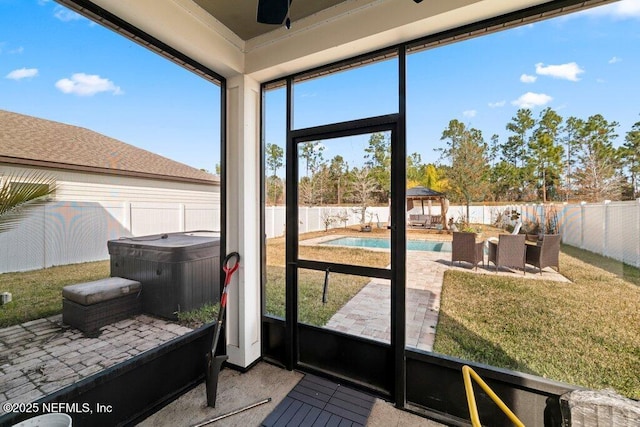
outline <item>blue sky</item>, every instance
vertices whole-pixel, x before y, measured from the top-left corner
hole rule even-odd
[[[192,166],[214,171],[219,159],[220,125],[220,91],[217,86],[105,28],[85,19],[52,1],[22,0],[0,0],[0,109],[31,115],[87,128]]]
[[[407,60],[408,117],[407,153],[419,152],[424,161],[437,161],[438,155],[433,149],[441,145],[440,136],[452,118],[481,130],[486,140],[496,133],[503,142],[508,136],[505,126],[520,107],[530,108],[536,118],[544,108],[551,107],[565,118],[574,116],[585,119],[594,114],[602,114],[607,120],[619,122],[617,143],[621,143],[633,124],[640,121],[640,15],[640,0],[621,2],[571,15],[529,25],[410,55]],[[301,83],[294,90],[296,128],[381,114],[397,112],[395,61],[388,62],[334,75],[329,86],[327,78]],[[284,137],[283,121],[284,95],[275,93],[269,96],[276,125],[268,128],[267,142],[280,143]],[[353,167],[362,163],[363,154],[345,155]],[[341,153],[326,148],[324,155],[329,158]]]
[[[600,113],[608,120],[619,122],[620,141],[635,122],[640,121],[640,48],[640,0],[626,0],[606,6],[415,54],[408,56],[408,153],[419,152],[425,161],[436,161],[437,155],[433,149],[440,145],[440,135],[450,120],[455,118],[481,130],[487,140],[496,132],[503,140],[508,136],[504,127],[520,106],[531,107],[536,118],[543,108],[551,107],[564,117],[575,116],[586,119],[589,115]],[[0,0],[0,108],[85,127],[198,168],[212,170],[219,161],[219,90],[216,86],[103,27],[69,12],[54,2],[42,0]],[[295,92],[295,126],[302,127],[397,112],[395,64],[393,60],[297,85]],[[270,94],[266,141],[284,145],[284,95]],[[325,152],[326,159],[342,153],[353,167],[362,162],[362,154],[332,147]]]

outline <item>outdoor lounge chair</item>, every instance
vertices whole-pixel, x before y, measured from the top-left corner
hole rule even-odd
[[[542,241],[535,245],[527,245],[526,250],[526,263],[538,267],[541,275],[542,273],[542,268],[548,267],[556,267],[558,272],[560,271],[559,266],[559,253],[560,249],[561,235],[557,234],[551,235],[544,235]]]
[[[410,214],[409,217],[409,222],[408,220],[409,225],[413,227],[414,226],[424,227],[426,228],[430,221],[430,217],[431,216],[422,214],[423,215],[417,214]]]
[[[518,235],[520,231],[522,225],[522,221],[517,221],[512,232],[511,231],[511,235]],[[487,242],[493,242],[498,243],[498,238],[496,237],[489,237]],[[528,233],[526,239],[529,240]],[[537,240],[537,235],[536,238]]]
[[[476,269],[479,262],[482,262],[484,267],[484,242],[476,242],[476,234],[467,232],[453,232],[452,251],[452,257],[451,264],[452,266],[454,261],[463,261],[468,262],[474,265]]]
[[[431,228],[438,228],[439,225],[442,225],[442,215],[431,215],[430,217],[430,221],[428,225]]]
[[[525,274],[525,234],[511,235],[503,234],[499,236],[498,242],[492,241],[488,242],[489,249],[488,254],[488,262],[493,262],[496,267],[496,272],[500,266],[521,268]]]

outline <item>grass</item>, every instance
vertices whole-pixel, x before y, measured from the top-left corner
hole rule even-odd
[[[562,274],[570,279],[572,283],[566,283],[449,271],[445,275],[435,346],[437,352],[495,366],[516,370],[594,389],[611,388],[631,398],[640,398],[640,270],[611,259],[563,245],[561,257]],[[61,289],[67,285],[109,277],[109,261],[50,267],[39,271],[0,274],[0,292],[12,292],[13,302],[0,307],[0,328],[56,314],[61,312]],[[338,274],[330,275],[328,303],[322,305],[323,272],[299,270],[299,317],[302,322],[322,326],[368,282],[368,278]],[[268,313],[284,318],[285,296],[285,256],[284,239],[269,239],[267,246],[267,265],[266,308]],[[300,246],[300,258],[336,262],[348,261],[353,264],[386,267],[389,262],[389,252],[377,252],[361,249]],[[196,311],[180,314],[182,323],[194,326],[214,320],[217,315],[217,306],[208,306]],[[446,240],[450,235],[420,231],[410,234],[415,238]],[[337,229],[333,234],[364,235],[353,230]],[[389,231],[373,229],[372,236],[387,236]],[[328,235],[320,231],[303,236],[309,238]]]
[[[220,307],[220,303],[212,304],[208,303],[199,308],[184,312],[178,312],[176,315],[180,324],[195,329],[205,324],[216,321]]]
[[[0,292],[11,292],[13,301],[5,305],[0,306],[0,328],[61,313],[62,309],[62,298],[61,293],[64,286],[77,283],[96,280],[109,277],[109,261],[94,262],[52,267],[33,271],[0,274]]]
[[[331,274],[327,302],[327,304],[322,303],[324,272],[305,270],[299,270],[299,276],[298,299],[299,303],[298,312],[300,322],[317,326],[324,326],[332,316],[336,312],[365,286],[369,282],[370,278],[339,274]],[[285,271],[284,267],[269,266],[267,274],[266,305],[267,313],[284,319],[285,295]]]
[[[335,313],[364,287],[369,282],[370,278],[334,273],[330,274],[327,303],[322,304],[322,297],[325,272],[305,270],[300,269],[298,281],[298,315],[301,322],[317,326],[324,326],[331,317]],[[266,312],[271,315],[284,318],[285,314],[285,238],[269,239],[267,246],[267,280],[265,293],[266,305]],[[379,267],[386,267],[389,263],[389,253],[350,248],[306,246],[300,245],[299,250],[299,257],[303,259],[342,263],[348,259],[351,264]],[[333,234],[347,235],[354,233],[349,229],[337,229],[329,232],[307,233],[300,240]],[[387,230],[374,230],[374,234],[381,235],[388,234]]]
[[[573,282],[567,283],[478,275],[454,271],[446,271],[442,294],[442,300],[434,350],[440,353],[478,362],[525,372],[560,381],[595,389],[612,388],[630,398],[640,399],[640,289],[637,285],[638,269],[627,268],[622,276],[600,267],[610,265],[607,259],[591,254],[583,259],[576,257],[574,248],[564,247],[561,256],[562,273]]]

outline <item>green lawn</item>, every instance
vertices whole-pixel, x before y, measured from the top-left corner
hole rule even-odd
[[[0,307],[0,328],[60,313],[62,309],[62,288],[67,285],[100,279],[109,277],[109,261],[94,262],[53,267],[34,271],[0,274],[0,292],[11,292],[13,301]]]
[[[354,296],[369,282],[370,278],[334,273],[330,274],[327,303],[323,305],[322,298],[325,273],[320,271],[299,270],[299,282],[298,293],[299,298],[298,315],[301,322],[317,326],[324,326],[335,312],[336,312]],[[266,312],[271,315],[284,318],[285,298],[284,239],[270,239],[268,244],[266,298]],[[335,247],[300,246],[300,258],[312,260],[319,260],[331,262],[342,262],[346,259],[355,264],[382,267],[386,267],[389,263],[389,252],[375,252],[363,249]],[[325,235],[327,233],[307,233],[307,238]],[[343,229],[337,233],[346,233]]]
[[[340,274],[331,274],[329,283],[327,303],[323,304],[322,300],[324,279],[324,273],[317,271],[299,271],[298,301],[299,300],[298,314],[300,322],[317,326],[324,326],[332,316],[336,312],[364,287],[370,280],[370,278]],[[267,313],[275,316],[284,318],[285,298],[285,271],[284,267],[269,266],[267,271],[266,306]]]
[[[561,272],[573,282],[565,283],[448,271],[445,275],[435,346],[437,352],[465,359],[529,373],[556,380],[597,389],[610,387],[631,398],[640,400],[640,270],[572,247],[563,247],[561,257]],[[61,312],[61,288],[66,285],[109,277],[109,261],[49,268],[39,271],[0,274],[0,292],[12,292],[13,302],[0,307],[0,328]],[[300,275],[299,302],[300,318],[302,322],[321,326],[368,282],[367,278],[337,274],[331,274],[328,304],[322,304],[323,272],[301,270]],[[284,273],[284,240],[274,239],[268,243],[266,302],[267,313],[284,317],[285,284]],[[388,253],[358,249],[301,247],[301,258],[339,261],[348,258],[358,264],[384,267],[388,261]],[[182,319],[187,322],[201,322],[215,318],[215,309],[202,311],[205,319]]]
[[[640,399],[640,290],[637,280],[637,269],[625,267],[625,275],[619,275],[600,267],[614,265],[609,260],[591,254],[584,260],[568,254],[581,254],[573,248],[564,247],[561,256],[562,273],[573,282],[569,283],[508,278],[449,271],[445,274],[439,320],[434,348],[436,352],[491,365],[512,369],[594,389],[612,388],[631,398]]]

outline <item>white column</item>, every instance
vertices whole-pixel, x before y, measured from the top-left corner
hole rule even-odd
[[[241,265],[228,288],[227,323],[227,351],[230,363],[242,367],[247,367],[261,356],[260,330],[261,326],[260,281],[260,214],[261,210],[259,194],[260,184],[260,148],[259,137],[260,87],[257,82],[244,75],[238,75],[227,80],[227,150],[226,157],[227,189],[226,211],[227,224],[227,252],[237,251],[241,257]]]

